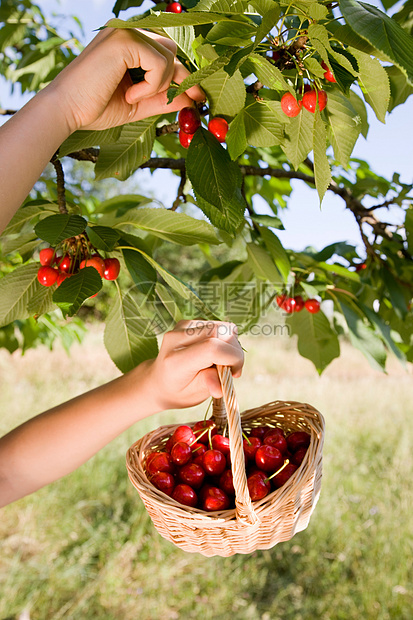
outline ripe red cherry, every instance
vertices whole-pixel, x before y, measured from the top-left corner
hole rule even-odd
[[[220,451],[212,449],[213,450],[207,450],[202,457],[203,461],[203,465],[206,472],[210,475],[214,476],[218,476],[222,474],[226,467],[226,459],[224,455]]]
[[[176,2],[172,2],[168,4],[165,10],[167,11],[165,12],[180,13],[182,12],[182,7],[180,3]]]
[[[183,442],[178,442],[174,444],[174,445],[171,451],[171,456],[173,463],[177,465],[182,466],[186,464],[190,461],[192,454],[191,447],[187,443]]]
[[[192,507],[196,507],[198,501],[198,497],[194,490],[189,485],[185,484],[178,484],[175,488],[172,494],[173,499],[182,504],[188,506]]]
[[[274,476],[271,480],[275,488],[279,488],[284,485],[287,481],[297,469],[297,466],[291,463],[289,463],[280,473]]]
[[[290,451],[294,453],[300,448],[304,447],[306,448],[309,446],[311,438],[309,434],[305,432],[301,431],[296,431],[289,435],[287,439],[287,444]]]
[[[281,108],[284,113],[289,117],[296,117],[300,113],[302,105],[301,101],[298,102],[292,94],[288,92],[289,93],[285,93],[281,99]]]
[[[147,464],[146,469],[150,477],[156,473],[161,472],[174,473],[174,466],[170,454],[163,452],[158,452],[151,459]]]
[[[320,303],[318,300],[314,299],[309,299],[305,301],[305,307],[307,311],[313,314],[318,313],[320,309]]]
[[[178,132],[178,135],[180,143],[184,148],[188,148],[190,143],[191,143],[193,136],[193,134],[189,134],[184,132],[182,130]]]
[[[274,62],[277,62],[281,58],[280,54],[277,50],[273,50],[271,54],[271,57]]]
[[[305,304],[303,299],[302,296],[298,295],[299,296],[295,296],[294,299],[295,303],[294,312],[298,312],[302,310],[303,309]]]
[[[233,483],[233,475],[231,470],[230,469],[226,469],[221,475],[219,481],[219,487],[228,495],[234,495],[235,491]]]
[[[63,281],[67,278],[70,277],[71,274],[63,272],[60,272],[57,277],[56,283],[58,287],[59,286],[60,286]]]
[[[153,451],[155,452],[151,452],[147,455],[145,465],[147,471],[148,466],[151,461],[156,455],[157,454],[159,454],[159,451]]]
[[[201,124],[201,121],[199,113],[197,109],[193,107],[188,106],[181,109],[178,116],[178,120],[179,126],[182,132],[189,134],[194,134]]]
[[[230,449],[229,438],[223,436],[219,434],[217,434],[212,437],[211,444],[212,442],[212,448],[221,452],[226,456],[230,451]]]
[[[336,83],[336,80],[331,70],[324,61],[321,64],[322,68],[325,69],[324,78],[325,79],[330,82],[332,83]]]
[[[287,297],[284,302],[282,308],[283,310],[289,314],[291,314],[295,312],[296,304],[295,298]]]
[[[278,295],[276,298],[276,302],[279,307],[282,308],[283,308],[284,302],[286,301],[287,297],[286,295]]]
[[[217,487],[212,486],[208,490],[203,499],[202,504],[203,509],[209,512],[220,510],[225,510],[229,508],[230,502],[228,495],[221,489]]]
[[[245,458],[248,460],[254,460],[258,449],[262,444],[262,440],[258,437],[251,436],[247,439],[244,438],[243,443],[243,447]]]
[[[262,441],[265,435],[269,430],[274,430],[266,426],[260,426],[253,428],[250,432],[250,437],[258,437]]]
[[[105,265],[104,260],[97,256],[96,256],[91,257],[91,258],[83,260],[80,264],[80,269],[82,269],[86,267],[93,267],[97,270],[101,277],[104,277]]]
[[[250,475],[247,479],[247,483],[250,496],[252,501],[256,501],[264,498],[270,493],[271,489],[271,484],[265,476],[266,475],[259,472],[257,472]]]
[[[315,91],[317,90],[312,90],[307,92],[303,95],[302,104],[306,109],[312,113],[315,113],[317,106],[317,96],[318,98],[318,105],[320,112],[326,107],[327,99],[327,93],[323,90]]]
[[[171,496],[175,486],[175,480],[172,474],[165,472],[158,472],[151,477],[151,483],[158,489],[168,495]]]
[[[255,460],[257,467],[261,469],[266,472],[274,472],[278,469],[283,465],[284,459],[281,453],[278,449],[268,445],[264,445],[259,447],[255,456]]]
[[[67,253],[64,257],[60,257],[56,262],[58,267],[60,271],[64,272],[69,273],[72,262],[71,258]]]
[[[192,457],[196,458],[203,455],[206,451],[207,450],[206,445],[197,442],[191,445],[192,453]]]
[[[171,439],[172,447],[175,443],[182,442],[186,443],[189,445],[196,441],[196,438],[192,430],[189,426],[185,425],[180,425],[182,426],[177,427],[174,432],[172,436],[172,441]]]
[[[228,124],[226,120],[220,117],[215,117],[209,121],[208,125],[208,129],[217,139],[221,143],[225,141],[228,130]]]
[[[264,439],[264,444],[269,445],[276,448],[284,455],[287,450],[287,443],[286,439],[275,431],[267,434]]]
[[[366,269],[367,265],[364,263],[360,263],[355,266],[355,272],[359,272],[365,269]]]
[[[56,283],[58,275],[58,271],[50,266],[41,266],[38,271],[37,276],[39,282],[44,286],[49,287]]]
[[[120,270],[120,261],[116,258],[105,258],[104,261],[104,275],[103,277],[107,280],[111,281],[116,280],[119,274]]]
[[[52,264],[54,260],[55,255],[55,251],[54,249],[50,247],[51,248],[45,248],[41,250],[40,251],[39,256],[40,264],[43,266],[48,266]]]
[[[196,441],[204,444],[208,444],[209,436],[213,436],[217,434],[217,430],[214,420],[203,420],[195,423],[193,427],[193,431],[196,436]]]
[[[285,437],[285,433],[284,432],[281,428],[277,427],[267,427],[264,435],[264,439],[267,435],[272,434],[277,434],[283,437]]]
[[[202,485],[204,481],[206,475],[203,467],[196,463],[192,462],[185,465],[178,470],[178,478],[181,483],[186,484],[195,489],[199,489]]]
[[[301,447],[303,448],[300,448],[292,455],[290,460],[293,464],[297,466],[301,465],[301,464],[307,452],[307,448],[305,447]]]

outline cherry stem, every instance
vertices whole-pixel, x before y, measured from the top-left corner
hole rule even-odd
[[[289,463],[289,459],[286,459],[282,467],[274,473],[269,477],[265,479],[265,482],[269,481],[274,477],[280,473]]]
[[[251,442],[247,435],[243,432],[242,431],[242,435],[245,440],[246,440],[249,445],[251,445]]]

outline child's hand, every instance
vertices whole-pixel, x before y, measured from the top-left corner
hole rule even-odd
[[[173,330],[165,334],[158,357],[150,362],[149,375],[149,381],[158,405],[155,409],[163,410],[188,407],[201,403],[210,396],[218,398],[222,397],[222,390],[215,365],[221,365],[230,366],[234,377],[240,377],[244,360],[244,354],[237,337],[237,328],[233,323],[214,321],[192,320],[194,321],[180,321]]]
[[[198,86],[192,87],[187,93],[175,98],[173,102],[167,106],[167,91],[172,80],[179,84],[190,74],[176,58],[176,44],[169,39],[154,34],[133,29],[120,29],[106,28],[99,33],[76,59],[61,72],[45,90],[53,91],[58,96],[59,108],[64,114],[71,130],[82,129],[101,130],[163,113],[175,111],[196,101],[205,100],[205,95]],[[126,69],[141,67],[146,72],[144,81],[134,85]]]

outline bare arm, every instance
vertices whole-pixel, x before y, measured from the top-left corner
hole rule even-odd
[[[200,403],[210,396],[221,397],[222,393],[216,369],[213,364],[230,365],[235,376],[240,376],[243,363],[243,352],[236,335],[236,329],[233,324],[208,321],[181,321],[173,330],[165,334],[158,358],[142,363],[130,372],[115,380],[39,415],[18,427],[0,439],[0,507],[12,502],[66,475],[84,463],[109,442],[140,419],[167,409],[189,407]]]
[[[109,28],[100,32],[78,57],[63,70],[52,82],[0,128],[0,234],[28,194],[47,164],[62,142],[76,129],[90,129],[101,130],[159,114],[174,111],[192,103],[193,99],[200,100],[205,97],[199,87],[194,87],[168,105],[166,92],[172,80],[180,82],[188,75],[188,71],[176,59],[176,45],[168,39],[134,30],[117,30]],[[145,81],[134,85],[127,72],[127,68],[141,67],[146,71]]]

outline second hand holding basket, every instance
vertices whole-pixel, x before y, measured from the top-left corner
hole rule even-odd
[[[230,367],[217,366],[218,372],[222,386],[224,399],[214,400],[213,418],[219,430],[228,424],[233,480],[235,491],[235,509],[216,512],[208,512],[180,504],[154,487],[147,478],[144,467],[145,460],[149,452],[163,447],[169,437],[178,425],[164,426],[146,435],[129,448],[126,459],[129,478],[138,491],[155,526],[162,536],[187,552],[198,552],[208,557],[216,555],[227,557],[236,553],[250,553],[259,549],[268,549],[280,542],[289,540],[296,533],[306,528],[320,493],[322,469],[322,451],[324,435],[324,420],[321,414],[308,404],[277,401],[244,412],[241,416],[235,394]],[[311,435],[309,448],[301,465],[284,486],[258,501],[252,502],[249,494],[245,467],[242,432],[260,425],[271,425],[281,427],[287,432],[304,431]]]

